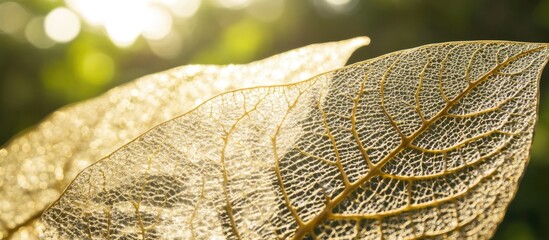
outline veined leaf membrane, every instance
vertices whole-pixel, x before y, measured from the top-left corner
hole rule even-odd
[[[130,238],[263,239],[284,238],[357,239],[472,238],[490,238],[495,231],[516,191],[519,180],[528,161],[533,131],[537,117],[538,87],[541,72],[548,59],[549,45],[496,41],[477,41],[434,44],[389,54],[326,73],[300,83],[269,87],[260,87],[228,92],[206,102],[190,112],[156,127],[80,173],[63,194],[43,215],[47,236],[54,238]]]
[[[111,153],[149,129],[190,110],[207,99],[226,91],[242,88],[266,85],[293,83],[342,66],[355,49],[369,43],[367,36],[344,41],[312,45],[291,51],[263,60],[244,65],[233,65],[219,66],[197,65],[185,66],[143,77],[125,85],[116,88],[96,98],[63,108],[53,113],[35,128],[16,137],[0,150],[0,187],[3,191],[0,195],[0,239],[9,238],[37,238],[42,224],[39,218],[43,210],[62,193],[66,187],[82,169]]]

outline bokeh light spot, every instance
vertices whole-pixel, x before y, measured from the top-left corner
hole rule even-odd
[[[155,40],[148,40],[149,47],[154,54],[159,57],[165,59],[170,59],[174,58],[181,52],[183,45],[183,40],[180,33],[174,30],[170,32],[167,36],[161,39]]]
[[[106,31],[111,40],[119,47],[129,47],[135,42],[138,37],[140,33],[140,29],[135,25],[131,19],[120,18],[116,21],[108,22],[105,26]]]
[[[227,49],[230,49],[242,57],[239,57],[244,61],[250,61],[263,43],[264,46],[267,40],[265,31],[260,24],[252,21],[242,21],[227,29],[223,37],[223,41],[225,44]]]
[[[232,9],[241,9],[247,7],[251,2],[251,0],[216,0],[216,4],[222,7]]]
[[[195,15],[201,5],[201,0],[162,0],[162,2],[175,16],[183,18],[189,18]]]
[[[283,13],[285,4],[285,0],[255,0],[246,10],[255,18],[259,20],[267,22],[271,22],[276,20],[280,18]]]
[[[129,47],[134,43],[142,32],[146,23],[146,22],[150,20],[145,18],[149,6],[147,0],[119,0],[110,2],[109,6],[109,10],[105,12],[105,16],[102,20],[108,35],[115,44],[120,47]]]
[[[162,8],[158,7],[152,7],[147,9],[148,10],[144,18],[147,19],[143,31],[143,36],[149,39],[161,39],[167,36],[170,32],[172,28],[172,18],[170,13],[166,10]]]
[[[111,81],[114,75],[115,71],[115,65],[113,59],[109,56],[101,52],[91,52],[93,53],[86,54],[83,58],[76,70],[79,77],[83,80],[91,84],[96,85],[102,86]]]
[[[56,43],[50,39],[47,35],[44,28],[44,18],[42,17],[37,17],[30,20],[25,29],[25,36],[28,41],[34,46],[38,48],[48,48],[54,45]]]
[[[72,40],[79,34],[80,30],[80,22],[78,16],[70,10],[64,7],[60,7],[53,10],[46,16],[45,21],[45,30],[47,35],[53,40],[57,42],[68,42]]]
[[[312,2],[313,4],[322,15],[339,14],[348,14],[357,9],[358,4],[359,6],[359,1],[357,0],[326,0],[320,1],[314,1]]]
[[[68,68],[73,69],[76,88],[88,89],[87,94],[95,94],[108,84],[114,77],[116,75],[117,65],[115,61],[97,42],[92,39],[80,38],[70,45],[65,59],[69,64]]]
[[[335,6],[340,6],[348,4],[352,1],[350,0],[324,0],[328,3]]]
[[[25,8],[19,4],[15,2],[5,2],[0,4],[0,32],[3,32],[11,34],[16,32],[22,28],[25,24],[29,17],[29,14]]]
[[[194,57],[193,62],[198,63],[223,64],[232,63],[241,63],[248,62],[255,58],[257,53],[263,48],[269,48],[270,40],[269,30],[264,28],[263,25],[256,21],[248,20],[243,20],[227,28],[224,32],[220,40],[212,47],[200,52]]]

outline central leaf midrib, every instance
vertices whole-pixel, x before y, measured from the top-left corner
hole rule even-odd
[[[457,102],[464,98],[464,97],[481,83],[487,80],[490,76],[494,75],[497,71],[511,62],[523,56],[547,47],[546,45],[528,50],[509,58],[496,66],[477,80],[469,85],[466,89],[453,99],[448,102],[444,108],[440,110],[437,114],[430,119],[424,122],[420,128],[408,137],[404,137],[399,145],[378,163],[373,166],[367,174],[347,187],[337,196],[327,203],[325,208],[317,215],[298,228],[295,233],[292,239],[301,239],[315,227],[319,222],[323,221],[331,214],[333,209],[337,206],[352,193],[356,191],[360,186],[373,177],[380,174],[380,170],[386,163],[403,150],[417,137],[430,127],[432,123],[438,120],[447,113],[448,110]]]

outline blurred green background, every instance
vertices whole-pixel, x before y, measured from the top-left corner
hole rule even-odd
[[[366,35],[371,37],[372,44],[353,55],[351,62],[363,60],[393,51],[442,41],[494,39],[539,42],[549,42],[549,0],[456,0],[452,1],[428,0],[206,0],[1,0],[0,5],[0,145],[5,143],[18,132],[35,124],[50,112],[63,105],[95,96],[110,88],[143,75],[186,64],[199,63],[213,64],[244,63],[309,44],[337,40]],[[549,239],[549,95],[549,69],[545,70],[541,84],[540,119],[535,137],[532,158],[521,184],[519,191],[494,239]]]

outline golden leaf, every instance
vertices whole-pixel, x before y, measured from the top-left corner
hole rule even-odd
[[[527,162],[537,113],[539,77],[549,55],[549,45],[495,41],[434,44],[393,53],[333,71],[300,83],[232,91],[211,99],[188,113],[159,125],[80,173],[63,194],[43,215],[47,237],[62,239],[82,238],[145,239],[266,239],[283,238],[342,239],[489,238],[495,231],[516,191],[519,179]]]
[[[36,239],[36,228],[40,227],[40,221],[36,221],[48,204],[55,200],[63,190],[80,171],[94,162],[112,152],[140,134],[154,126],[189,110],[203,101],[220,93],[234,89],[264,85],[290,83],[309,78],[320,73],[343,66],[355,49],[369,43],[367,36],[344,41],[313,45],[285,53],[260,61],[244,65],[210,66],[195,65],[181,67],[144,77],[123,86],[116,88],[101,96],[76,105],[63,108],[55,112],[33,130],[15,138],[0,151],[0,187],[2,191],[0,198],[0,239],[28,235]]]

